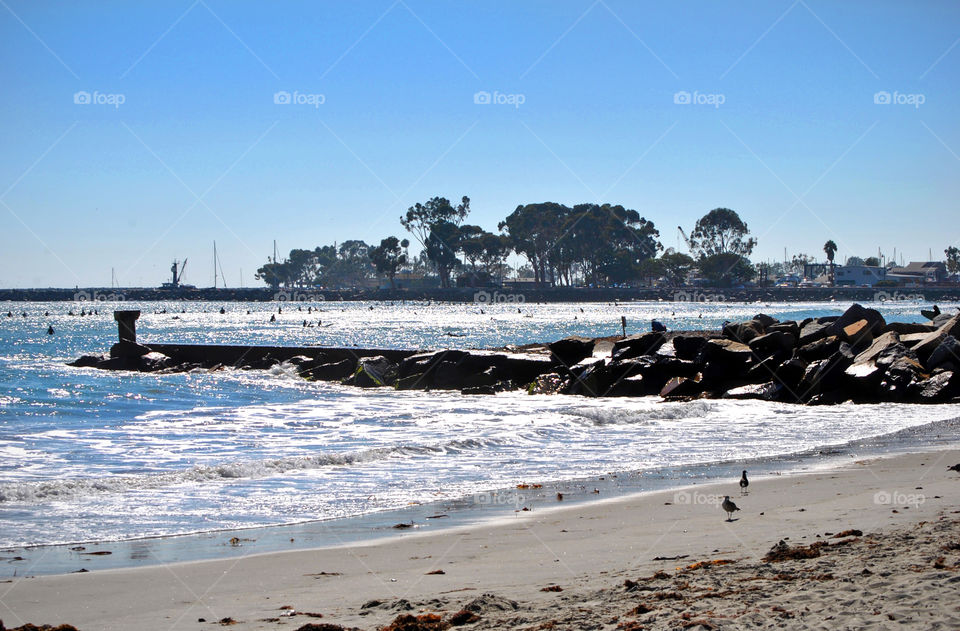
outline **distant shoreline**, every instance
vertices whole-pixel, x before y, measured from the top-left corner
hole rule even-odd
[[[92,288],[0,289],[0,301],[24,302],[33,301],[83,302],[172,301],[294,302],[311,303],[330,301],[424,301],[487,304],[523,304],[527,303],[645,301],[716,303],[733,302],[808,302],[831,301],[882,302],[937,302],[960,301],[960,286],[939,287],[897,288],[840,287],[832,288],[703,288],[695,287],[673,288],[522,288],[380,289],[341,289],[335,290],[304,288],[275,289],[265,288],[210,288],[190,290],[166,290],[151,288]]]

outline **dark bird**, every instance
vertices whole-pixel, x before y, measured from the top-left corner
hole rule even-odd
[[[749,481],[747,477],[747,471],[743,469],[741,478],[739,483],[741,490],[741,494],[745,494],[749,485]]]
[[[960,473],[960,464],[957,464],[947,468],[949,469],[946,470],[953,471]]]
[[[722,505],[723,510],[728,513],[728,517],[726,521],[732,521],[732,514],[736,511],[740,510],[735,503],[730,500],[729,496],[725,496]]]

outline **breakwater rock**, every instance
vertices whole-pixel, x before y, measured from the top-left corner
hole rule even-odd
[[[284,364],[307,380],[332,381],[363,388],[394,388],[404,390],[457,390],[466,395],[493,395],[497,392],[522,389],[532,394],[565,394],[598,397],[660,396],[667,399],[716,398],[756,399],[813,405],[846,402],[960,402],[960,315],[941,314],[928,323],[887,323],[878,311],[855,304],[839,316],[782,322],[762,313],[746,321],[726,324],[720,332],[653,332],[621,338],[566,338],[555,342],[491,350],[388,350],[312,347],[261,347],[143,344],[127,337],[112,347],[109,355],[87,355],[73,362],[72,366],[163,373],[225,368],[262,369]]]

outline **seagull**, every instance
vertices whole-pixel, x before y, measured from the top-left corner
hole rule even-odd
[[[732,514],[736,511],[740,510],[735,503],[730,500],[729,496],[725,496],[722,505],[723,510],[728,513],[728,517],[726,521],[732,521]]]
[[[739,483],[741,490],[741,494],[747,494],[747,489],[749,485],[749,481],[747,477],[747,471],[743,469],[741,478]]]

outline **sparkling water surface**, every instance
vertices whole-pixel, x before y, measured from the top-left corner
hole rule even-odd
[[[466,496],[518,484],[580,478],[608,473],[781,456],[872,437],[960,416],[960,406],[879,405],[808,407],[749,401],[660,402],[657,398],[608,399],[504,393],[493,397],[465,397],[453,392],[406,392],[358,389],[301,380],[284,365],[267,371],[230,370],[167,375],[109,372],[65,366],[81,354],[105,352],[117,338],[113,309],[140,308],[139,341],[238,344],[324,345],[393,348],[482,348],[553,340],[570,335],[619,335],[621,315],[628,317],[628,332],[646,330],[654,316],[672,329],[717,329],[724,320],[746,319],[761,311],[781,319],[840,314],[848,303],[710,303],[684,302],[600,304],[250,303],[176,302],[163,303],[0,303],[0,547],[138,538],[339,518]],[[890,320],[919,321],[920,302],[868,304]],[[93,307],[100,315],[66,315]]]

